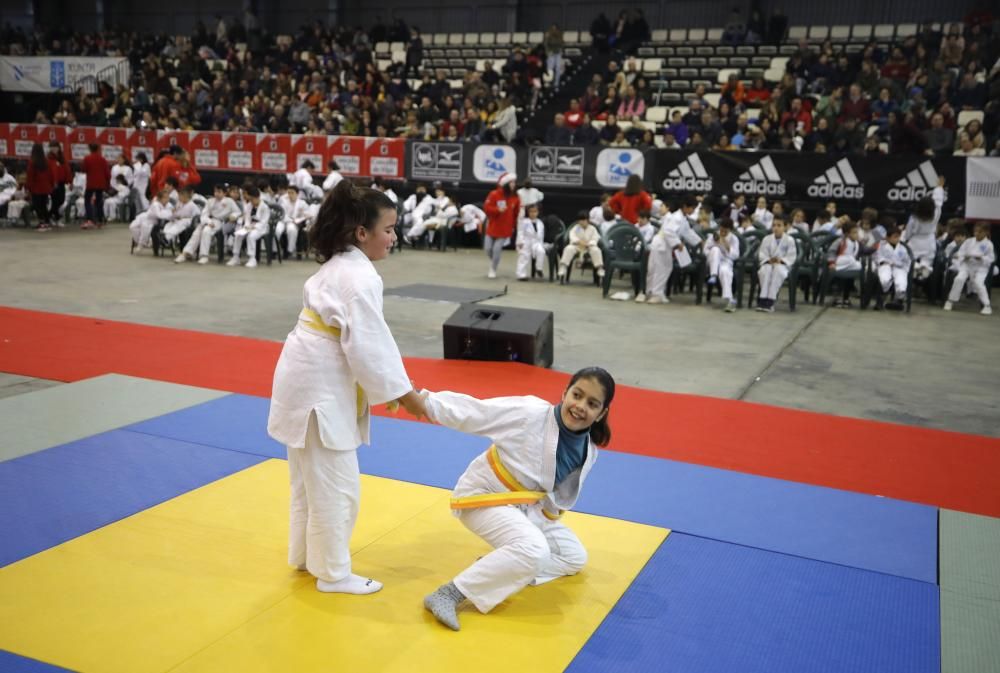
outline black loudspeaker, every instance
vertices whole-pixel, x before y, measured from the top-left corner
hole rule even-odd
[[[471,304],[461,305],[443,325],[443,340],[444,358],[449,359],[515,361],[548,368],[553,364],[553,313],[549,311]]]

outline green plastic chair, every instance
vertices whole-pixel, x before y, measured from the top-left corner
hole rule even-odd
[[[641,233],[633,224],[613,226],[603,238],[603,243],[605,274],[603,280],[603,292],[602,296],[606,298],[609,292],[614,272],[619,271],[630,273],[634,292],[637,295],[644,291],[646,271],[646,246]]]

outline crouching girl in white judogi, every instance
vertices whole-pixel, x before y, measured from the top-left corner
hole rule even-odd
[[[193,189],[186,187],[180,190],[178,194],[178,202],[173,211],[171,219],[164,227],[164,235],[168,241],[173,241],[183,232],[192,226],[194,218],[200,215],[201,210],[193,199]]]
[[[240,264],[241,251],[245,240],[246,242],[248,259],[245,265],[248,269],[257,267],[256,250],[256,243],[268,233],[270,214],[270,208],[265,202],[259,189],[251,185],[243,190],[250,202],[245,205],[242,221],[234,233],[234,239],[231,259],[227,262],[227,266],[236,266]]]
[[[180,263],[197,258],[199,264],[207,264],[209,260],[209,254],[212,242],[217,232],[221,230],[226,226],[232,226],[240,216],[241,210],[234,200],[226,194],[226,184],[219,184],[214,187],[213,196],[206,204],[199,218],[199,222],[181,253],[175,258],[175,262]]]
[[[760,289],[756,310],[766,312],[773,312],[778,293],[797,257],[797,248],[794,239],[785,233],[786,223],[781,217],[775,217],[772,222],[771,233],[764,237],[758,249],[757,257],[759,266],[758,273]]]
[[[895,297],[897,303],[905,300],[908,284],[908,274],[912,261],[909,253],[901,240],[901,231],[897,229],[888,232],[885,240],[880,243],[876,253],[877,274],[883,292],[888,292],[890,288],[894,289]]]
[[[556,406],[534,396],[510,397],[482,400],[451,392],[425,393],[428,418],[435,422],[465,432],[488,436],[494,444],[471,463],[454,488],[450,507],[463,524],[495,548],[424,599],[425,606],[444,625],[459,631],[458,608],[466,599],[484,614],[525,586],[542,584],[580,571],[587,561],[587,551],[572,530],[558,520],[563,512],[573,507],[598,454],[595,446],[606,446],[612,436],[607,417],[616,387],[610,373],[594,366],[575,373]]]
[[[694,196],[688,195],[683,200],[680,207],[665,217],[661,222],[661,227],[650,243],[646,283],[646,292],[637,295],[634,301],[654,304],[669,303],[669,299],[665,296],[666,286],[673,270],[675,258],[679,266],[683,268],[691,264],[691,257],[684,245],[685,242],[693,246],[702,246],[702,240],[690,225],[689,220],[698,204]]]
[[[414,416],[424,415],[424,401],[412,387],[397,346],[383,317],[383,283],[372,263],[387,257],[395,239],[396,210],[389,199],[377,191],[353,186],[346,180],[338,184],[325,201],[309,244],[322,266],[303,286],[303,307],[297,323],[285,341],[274,375],[268,426],[270,436],[287,446],[291,486],[289,550],[289,564],[316,576],[319,591],[364,594],[376,592],[383,586],[375,580],[352,574],[349,542],[359,508],[360,479],[356,448],[369,440],[370,405],[397,400]]]
[[[139,248],[147,248],[151,246],[151,232],[156,223],[161,220],[169,220],[172,215],[173,209],[170,203],[170,191],[167,187],[158,192],[156,199],[151,202],[149,209],[137,216],[129,226],[133,240]]]
[[[279,204],[283,211],[283,216],[276,228],[276,236],[279,240],[282,234],[286,235],[288,255],[295,255],[297,248],[297,242],[300,231],[307,229],[312,216],[310,207],[304,196],[300,194],[297,186],[289,184],[286,191],[279,199]]]
[[[538,217],[539,207],[534,204],[525,208],[526,216],[519,222],[517,237],[517,252],[516,275],[519,280],[525,281],[530,279],[532,259],[536,263],[536,275],[543,275],[547,257],[547,252],[544,241],[545,231],[544,223]]]

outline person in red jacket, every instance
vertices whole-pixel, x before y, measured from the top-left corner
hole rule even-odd
[[[67,190],[72,182],[73,174],[71,166],[64,156],[62,145],[57,141],[51,141],[49,145],[48,158],[55,182],[54,188],[51,197],[50,216],[53,223],[57,226],[64,226],[60,221],[60,210],[66,198]]]
[[[507,245],[514,232],[517,218],[520,208],[520,201],[516,192],[516,184],[517,176],[512,173],[505,173],[498,179],[498,185],[487,197],[484,203],[483,209],[487,217],[486,233],[484,245],[487,256],[491,259],[488,278],[496,278],[503,248]]]
[[[177,146],[173,146],[167,150],[161,150],[151,169],[149,185],[150,195],[155,197],[164,186],[166,179],[171,171],[176,167],[176,160],[173,156],[173,151]]]
[[[35,142],[32,147],[30,158],[28,162],[26,186],[31,196],[32,206],[39,219],[38,231],[50,231],[48,202],[55,185],[55,177],[51,166],[41,143]]]
[[[632,174],[628,178],[624,189],[618,192],[607,203],[614,213],[623,219],[633,224],[638,223],[638,213],[642,211],[652,211],[652,198],[643,188],[642,178],[636,174]]]
[[[83,159],[82,168],[87,177],[84,199],[86,212],[86,220],[80,228],[89,229],[104,226],[104,211],[103,206],[104,192],[110,188],[110,165],[100,152],[100,145],[93,143],[89,145],[90,153]]]
[[[176,155],[176,160],[175,165],[168,174],[168,177],[172,176],[177,178],[178,182],[179,188],[194,187],[201,183],[201,178],[187,151],[180,147],[180,151]]]

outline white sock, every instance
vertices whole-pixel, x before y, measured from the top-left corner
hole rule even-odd
[[[362,595],[374,593],[380,590],[383,584],[375,580],[352,574],[341,580],[334,582],[329,582],[319,579],[316,582],[317,589],[322,592],[329,593],[345,593],[349,594]]]

